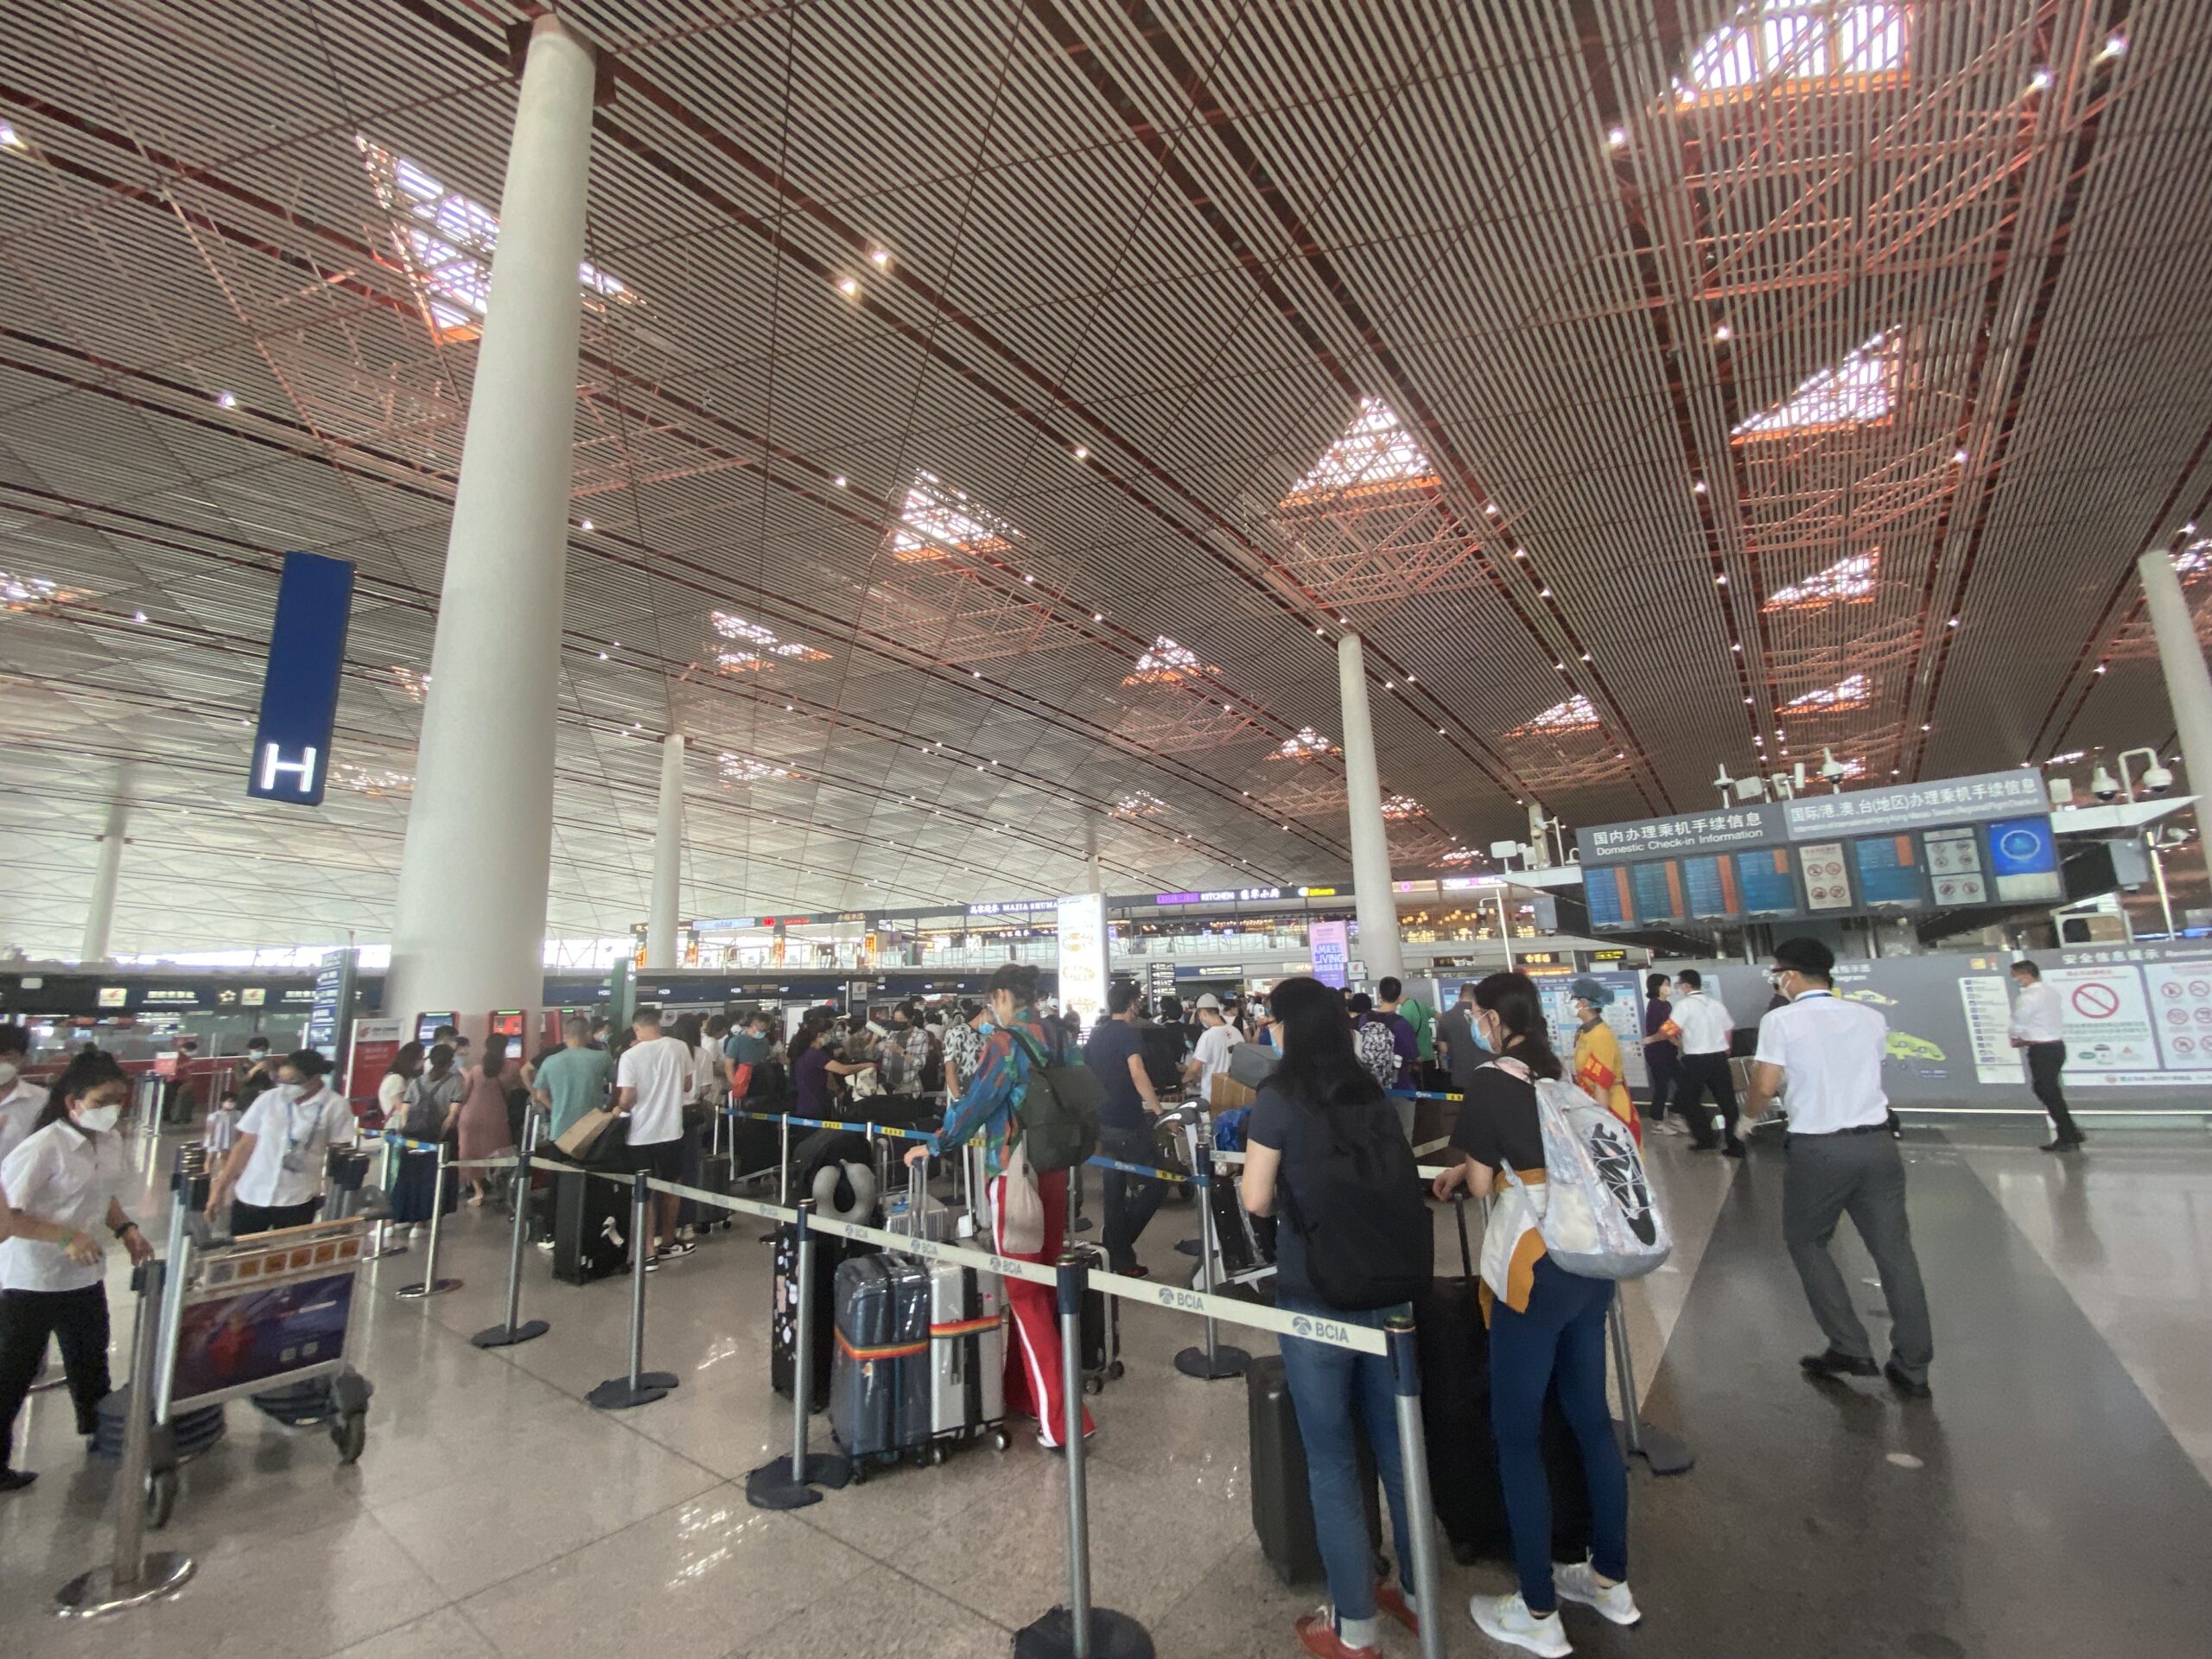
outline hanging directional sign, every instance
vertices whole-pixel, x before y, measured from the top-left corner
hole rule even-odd
[[[356,567],[349,561],[301,552],[284,555],[247,790],[251,798],[318,806],[324,799]]]

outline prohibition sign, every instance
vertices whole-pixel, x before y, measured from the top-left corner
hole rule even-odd
[[[2107,985],[2092,982],[2077,986],[2071,994],[2071,1000],[2075,1008],[2087,1019],[2100,1020],[2110,1018],[2119,1011],[2120,1000],[2117,993]]]

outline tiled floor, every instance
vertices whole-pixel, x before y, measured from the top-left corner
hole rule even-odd
[[[86,1625],[48,1616],[53,1590],[106,1548],[110,1469],[83,1456],[59,1394],[34,1396],[17,1460],[44,1476],[31,1491],[0,1500],[0,1652],[17,1659],[66,1655],[411,1659],[639,1653],[663,1659],[791,1659],[824,1655],[1004,1655],[1013,1630],[1065,1598],[1065,1465],[1020,1435],[1006,1454],[975,1447],[932,1471],[895,1470],[791,1515],[754,1511],[743,1498],[743,1473],[788,1447],[789,1412],[767,1389],[767,1249],[749,1221],[651,1279],[646,1359],[682,1378],[670,1399],[623,1414],[594,1411],[582,1394],[625,1367],[627,1281],[576,1288],[552,1283],[543,1255],[528,1253],[525,1311],[550,1319],[551,1335],[516,1350],[478,1351],[466,1336],[501,1317],[506,1230],[496,1218],[465,1211],[450,1230],[446,1266],[464,1288],[423,1304],[389,1294],[421,1274],[419,1252],[376,1264],[360,1366],[376,1385],[367,1452],[347,1470],[320,1433],[289,1431],[234,1403],[225,1442],[186,1471],[176,1520],[158,1541],[200,1558],[200,1574],[175,1600]],[[1713,1340],[1734,1344],[1724,1368],[1763,1402],[1794,1411],[1803,1313],[1774,1287],[1773,1150],[1746,1169],[1662,1142],[1653,1155],[1680,1243],[1671,1271],[1630,1289],[1630,1331],[1652,1413],[1707,1440],[1706,1466],[1677,1484],[1634,1475],[1638,1554],[1707,1587],[1645,1584],[1646,1626],[1635,1634],[1571,1627],[1587,1650],[1653,1656],[1760,1651],[1690,1611],[1730,1575],[1735,1529],[1772,1527],[1771,1503],[1717,1445],[1732,1432],[1708,1415]],[[1243,1385],[1185,1379],[1169,1363],[1195,1325],[1140,1306],[1123,1320],[1128,1375],[1099,1400],[1089,1485],[1096,1596],[1145,1621],[1163,1656],[1291,1655],[1290,1620],[1320,1596],[1276,1583],[1251,1534]],[[2009,1148],[1944,1154],[2030,1241],[2000,1265],[2013,1275],[2046,1262],[2166,1422],[2192,1438],[2207,1428],[2208,1205],[2212,1160],[2201,1141],[2107,1150],[2074,1173]],[[1752,1335],[1741,1334],[1726,1278],[1767,1272],[1775,1307]],[[1980,1552],[2022,1547],[1980,1509],[1953,1547],[1961,1568]],[[1192,1212],[1169,1206],[1146,1240],[1148,1263],[1166,1274]],[[1505,1583],[1497,1568],[1447,1568],[1447,1599]],[[1487,1644],[1455,1613],[1450,1647],[1475,1654]],[[1784,1457],[1758,1478],[1783,1491],[1802,1474]],[[1440,1268],[1456,1269],[1458,1241],[1440,1213]],[[1915,1185],[1915,1205],[1961,1202],[1931,1180]],[[1938,1384],[1969,1375],[1970,1356],[1945,1357]],[[2160,1421],[2148,1408],[2123,1416],[2132,1436]],[[1821,1552],[1804,1543],[1797,1572],[1818,1573]],[[1694,1375],[1672,1362],[1669,1346],[1700,1356]],[[1385,1648],[1402,1656],[1416,1646],[1394,1630]],[[1830,1472],[1847,1497],[1858,1465]],[[2096,1415],[2063,1432],[2095,1437]],[[2113,1458],[2158,1454],[2131,1443]]]

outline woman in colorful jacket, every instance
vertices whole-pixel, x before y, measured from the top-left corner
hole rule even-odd
[[[1020,1154],[1022,1132],[1020,1109],[1033,1058],[1057,1056],[1063,1047],[1059,1027],[1037,1013],[1038,969],[1012,962],[998,968],[987,983],[982,1046],[974,1075],[937,1133],[909,1149],[905,1160],[911,1166],[957,1149],[980,1135],[984,1148],[994,1251],[1002,1255],[1044,1264],[1057,1263],[1067,1230],[1067,1173],[1035,1173]],[[1014,1330],[1008,1345],[1005,1396],[1009,1413],[1030,1412],[1039,1419],[1039,1443],[1049,1450],[1060,1450],[1065,1421],[1062,1348],[1052,1290],[1026,1280],[1009,1279],[1004,1287]],[[1014,1193],[1013,1232],[1009,1234],[1009,1182],[1026,1183],[1034,1193]],[[1085,1437],[1095,1428],[1086,1410]]]

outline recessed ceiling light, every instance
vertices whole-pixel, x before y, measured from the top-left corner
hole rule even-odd
[[[215,400],[219,407],[226,410],[234,409],[237,405],[238,400],[234,393],[228,391],[219,391]]]
[[[1103,622],[1103,613],[1094,613],[1093,617],[1094,623]]]
[[[1089,453],[1087,448],[1082,445],[1076,445],[1072,451],[1073,458],[1078,461],[1087,460]]]
[[[1446,728],[1440,727],[1437,730],[1439,735],[1447,735]]]
[[[1705,480],[1700,479],[1694,483],[1694,492],[1700,496],[1708,493],[1707,486]]]
[[[1732,336],[1732,331],[1727,323],[1722,321],[1714,327],[1713,338],[1717,341],[1727,341]]]
[[[1607,143],[1610,148],[1617,150],[1624,149],[1628,145],[1629,135],[1624,128],[1616,125],[1609,130],[1607,135]]]
[[[848,487],[848,480],[845,475],[837,475],[833,480],[835,487],[842,489]]]
[[[868,257],[871,263],[880,270],[887,269],[891,260],[891,256],[888,251],[880,247],[871,248]]]
[[[840,292],[849,298],[857,297],[860,292],[860,283],[856,278],[849,276],[840,279],[837,285]]]
[[[593,520],[588,518],[585,518],[581,521],[580,528],[582,531],[588,532],[594,531],[595,526]]]
[[[1953,458],[1955,464],[1965,465],[1969,458],[1969,452],[1963,448],[1955,451]]]
[[[2125,34],[2115,29],[2105,38],[2099,54],[2101,59],[2113,59],[2125,54],[2128,48],[2129,42]]]
[[[2047,89],[2051,86],[2053,78],[2049,67],[2038,67],[2030,75],[2030,87],[2038,91]]]
[[[1548,599],[1552,597],[1552,590],[1546,587],[1540,589],[1540,597]]]
[[[1395,690],[1395,681],[1386,681],[1385,687],[1386,690]]]
[[[21,150],[28,148],[28,144],[20,130],[11,123],[0,120],[0,148]]]
[[[144,624],[147,620],[146,613],[142,610],[134,612],[134,621],[138,624]]]
[[[1724,573],[1715,575],[1715,584],[1723,586],[1727,585],[1728,578]]]

